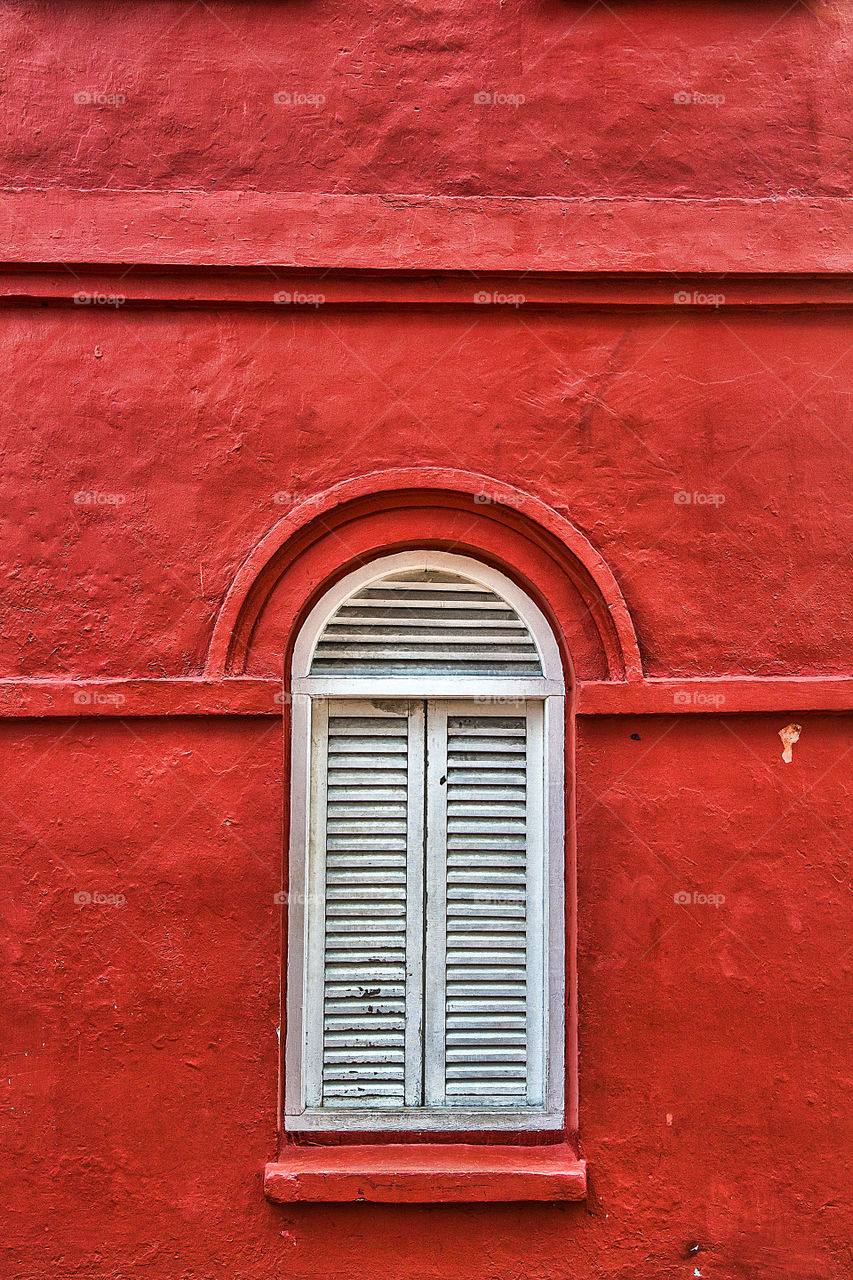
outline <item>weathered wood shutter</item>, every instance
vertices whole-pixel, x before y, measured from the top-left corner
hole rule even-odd
[[[321,923],[317,957],[322,974],[321,1036],[315,1032],[319,1068],[311,1091],[315,1105],[339,1107],[390,1107],[416,1104],[420,1097],[422,926],[423,768],[423,704],[397,704],[396,709],[367,702],[352,714],[338,712],[323,704],[316,729],[318,790],[315,795],[316,839],[322,855],[323,873],[318,876],[322,910],[314,916]]]
[[[543,674],[537,648],[528,630],[512,608],[492,590],[453,574],[432,569],[395,574],[364,588],[342,604],[326,626],[315,650],[310,675],[395,676],[418,674],[525,677]]]
[[[496,714],[460,712],[449,702],[430,703],[428,725],[429,763],[428,785],[427,926],[427,1104],[454,1107],[501,1107],[542,1103],[544,1090],[543,1033],[541,782],[541,714],[523,703],[494,709]]]
[[[399,702],[323,702],[315,729],[321,785],[315,792],[316,838],[323,859],[316,885],[323,910],[314,912],[318,1009],[308,1023],[316,1064],[309,1106],[351,1109],[429,1107],[500,1108],[540,1104],[544,1088],[543,1037],[541,782],[541,708],[521,701],[483,710],[445,700]]]

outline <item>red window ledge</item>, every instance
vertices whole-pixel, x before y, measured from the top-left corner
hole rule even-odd
[[[266,1166],[264,1185],[266,1197],[275,1202],[340,1202],[357,1201],[421,1203],[529,1201],[577,1201],[586,1197],[586,1165],[568,1145],[533,1146],[427,1145],[388,1144],[384,1145],[349,1145],[334,1147],[291,1147]]]

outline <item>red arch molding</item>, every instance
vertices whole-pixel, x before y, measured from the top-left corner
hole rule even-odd
[[[490,509],[513,513],[526,532],[558,558],[579,591],[600,636],[611,680],[635,682],[644,679],[636,634],[626,602],[609,567],[587,538],[570,522],[540,500],[516,488],[485,475],[444,468],[403,468],[375,472],[339,483],[300,504],[273,527],[249,555],[237,573],[215,623],[205,669],[206,677],[237,675],[244,670],[253,628],[281,573],[285,549],[294,542],[304,545],[330,534],[347,513],[371,498],[384,505],[398,500],[401,505],[410,504],[418,495],[436,498],[443,493],[448,506],[465,506],[482,516]]]

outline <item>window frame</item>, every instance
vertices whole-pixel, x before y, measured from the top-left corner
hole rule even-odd
[[[565,685],[558,647],[548,621],[529,597],[503,574],[469,557],[441,552],[408,552],[379,558],[342,578],[311,610],[297,638],[292,659],[290,836],[287,903],[286,1019],[283,1124],[286,1131],[396,1133],[554,1130],[564,1128],[567,990],[565,968]],[[459,1106],[358,1109],[308,1108],[305,1085],[309,1068],[307,1010],[312,968],[308,930],[309,901],[324,889],[318,878],[323,860],[312,856],[311,809],[311,775],[330,704],[336,708],[362,699],[439,702],[485,714],[489,699],[507,699],[541,706],[542,728],[538,736],[542,758],[541,818],[543,1029],[545,1042],[541,1065],[545,1075],[544,1104],[475,1108]],[[543,674],[539,677],[430,676],[310,676],[313,651],[328,622],[343,602],[366,585],[402,570],[436,569],[459,574],[501,595],[526,625],[539,652]]]

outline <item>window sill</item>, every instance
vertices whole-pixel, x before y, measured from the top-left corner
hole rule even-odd
[[[531,1201],[576,1201],[586,1198],[586,1165],[568,1145],[533,1146],[431,1145],[386,1144],[327,1147],[285,1147],[277,1160],[266,1165],[264,1187],[267,1198],[279,1203],[368,1201],[398,1203],[427,1203]]]

